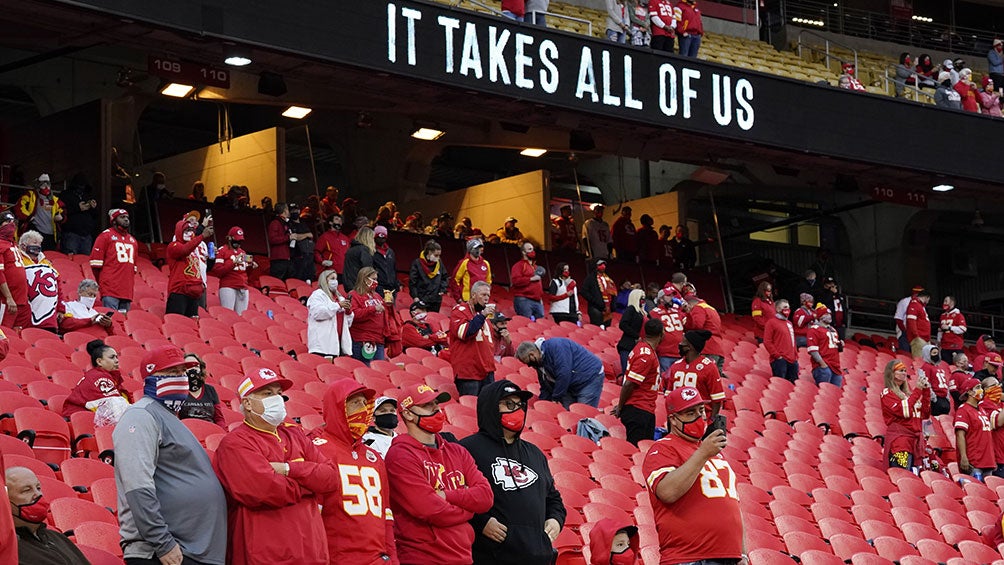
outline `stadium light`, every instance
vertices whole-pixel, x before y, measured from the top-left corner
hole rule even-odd
[[[421,140],[430,141],[436,140],[443,136],[445,132],[437,129],[426,127],[418,127],[411,135],[411,137]]]
[[[298,177],[292,176],[291,175],[288,179],[288,181],[292,183],[296,183],[299,181]]]
[[[252,60],[248,51],[236,46],[227,46],[224,50],[224,63],[231,66],[240,67],[246,66],[251,64]]]
[[[288,118],[298,119],[302,119],[312,112],[311,108],[296,106],[289,106],[281,115]]]
[[[160,89],[160,93],[167,96],[179,98],[184,98],[190,95],[195,90],[195,86],[178,83],[170,83]]]
[[[955,186],[948,184],[938,184],[940,185],[932,186],[932,190],[936,192],[948,192],[954,190]]]
[[[547,149],[533,148],[526,148],[520,152],[521,155],[529,157],[535,157],[533,158],[539,157],[547,153]]]

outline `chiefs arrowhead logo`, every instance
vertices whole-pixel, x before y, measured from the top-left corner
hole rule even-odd
[[[538,475],[534,470],[519,462],[507,458],[497,457],[491,468],[493,481],[502,487],[504,491],[512,491],[528,487],[537,481]]]
[[[146,365],[146,371],[148,374],[153,372],[156,367],[156,364],[152,363]]]
[[[273,370],[266,368],[261,368],[259,371],[259,375],[262,379],[269,380],[273,380],[278,378],[277,374]]]
[[[695,398],[698,393],[696,389],[691,388],[687,387],[681,391],[681,398],[685,401],[689,401]]]

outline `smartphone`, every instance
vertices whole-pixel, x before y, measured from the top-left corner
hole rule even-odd
[[[711,421],[708,425],[703,437],[702,440],[706,438],[716,430],[720,429],[724,432],[726,431],[727,421],[727,417],[722,414],[718,414],[713,417]]]
[[[105,316],[109,318],[110,318],[117,312],[115,311],[111,311],[105,314]]]

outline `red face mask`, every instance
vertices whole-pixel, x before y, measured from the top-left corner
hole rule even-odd
[[[950,308],[951,307],[947,304],[943,304],[942,307],[942,308],[944,311],[948,311]]]
[[[501,424],[503,428],[513,432],[521,432],[525,425],[526,413],[523,409],[519,409],[512,412],[501,414]]]
[[[442,410],[438,410],[436,413],[429,415],[420,415],[413,412],[411,413],[417,417],[418,417],[417,426],[421,429],[429,433],[439,433],[443,428],[446,422],[446,415]]]
[[[629,548],[620,553],[611,553],[610,565],[634,565],[637,560],[634,550]]]
[[[531,251],[527,253],[526,254],[527,259],[532,260],[534,260],[536,256],[536,255],[535,251]]]
[[[369,290],[375,290],[378,286],[378,281],[370,281],[369,280],[368,285]]]
[[[605,272],[606,268],[606,264],[602,264],[597,266],[597,271],[601,273]]]
[[[31,523],[40,524],[46,520],[49,508],[49,503],[41,496],[29,504],[17,505],[19,516],[21,519]]]
[[[790,317],[791,312],[791,308],[785,308],[781,310],[781,314],[786,318]]]
[[[690,422],[682,422],[682,433],[687,436],[696,440],[700,440],[703,436],[707,427],[707,422],[703,417],[699,416]]]
[[[562,273],[563,276],[566,277],[570,276],[570,272],[568,269],[564,269]]]

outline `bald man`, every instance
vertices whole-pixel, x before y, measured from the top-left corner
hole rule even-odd
[[[33,471],[24,467],[11,467],[6,470],[5,475],[6,486],[18,542],[18,559],[20,565],[89,565],[89,562],[81,552],[65,535],[47,528],[45,523],[49,504],[43,496],[40,482]]]

